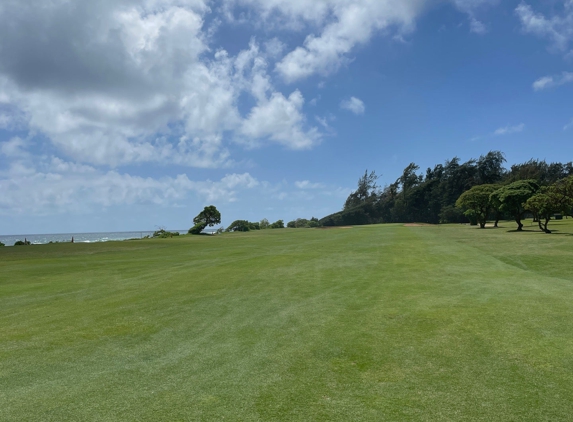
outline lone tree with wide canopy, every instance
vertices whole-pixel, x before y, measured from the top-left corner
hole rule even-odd
[[[570,214],[573,207],[573,176],[560,180],[547,188],[543,188],[533,196],[527,200],[525,206],[529,211],[533,213],[538,222],[539,228],[546,233],[552,233],[547,227],[552,216],[557,213],[561,213]]]
[[[523,225],[521,221],[526,210],[524,205],[530,197],[531,197],[539,190],[539,186],[535,180],[520,180],[500,188],[493,192],[490,197],[493,205],[501,211],[509,214],[513,216],[518,226],[517,231],[522,231]]]
[[[558,212],[562,212],[564,214],[569,216],[573,215],[573,176],[569,176],[558,181],[550,187],[550,191],[555,198],[555,201],[559,204],[558,208]]]
[[[193,219],[194,227],[190,228],[188,232],[190,234],[200,234],[206,227],[221,223],[221,215],[215,206],[211,205],[205,207],[203,211],[202,211]]]
[[[490,196],[494,192],[499,188],[496,185],[489,184],[475,186],[461,194],[456,203],[457,207],[465,210],[464,214],[469,217],[475,217],[481,229],[485,228],[486,221],[492,207]]]
[[[560,211],[560,204],[556,195],[554,195],[550,190],[544,190],[543,192],[539,192],[529,198],[525,204],[525,207],[534,215],[534,219],[537,220],[540,229],[546,233],[552,233],[547,227],[552,216],[556,213]]]

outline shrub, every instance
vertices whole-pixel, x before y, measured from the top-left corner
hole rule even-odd
[[[272,229],[286,228],[285,227],[283,220],[277,220],[277,221],[271,224],[270,227]]]
[[[153,238],[169,238],[175,236],[179,236],[179,232],[171,232],[167,231],[164,229],[159,229],[153,233]]]
[[[320,221],[317,218],[313,217],[309,220],[303,218],[299,218],[295,220],[288,222],[287,225],[288,228],[312,228],[321,227],[322,225]]]
[[[221,215],[215,206],[211,205],[204,208],[193,220],[194,226],[189,229],[188,233],[195,235],[201,234],[202,231],[207,227],[211,227],[215,225],[221,223]]]
[[[251,223],[250,223],[246,220],[236,220],[225,230],[228,232],[238,232],[236,231],[242,232],[246,232],[250,230],[251,228]]]
[[[202,223],[198,223],[193,226],[193,227],[189,229],[188,234],[197,235],[201,233],[206,227],[206,224]]]
[[[468,219],[459,208],[457,208],[454,206],[447,206],[442,209],[439,216],[440,218],[440,223],[444,224],[451,223],[464,223],[468,221]],[[476,223],[477,225],[477,220]]]

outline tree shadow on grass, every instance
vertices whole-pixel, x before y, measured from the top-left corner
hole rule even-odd
[[[553,229],[549,228],[550,232],[550,233],[543,232],[542,230],[538,229],[525,229],[521,230],[521,232],[536,233],[544,235],[550,235],[552,234],[564,236],[573,236],[573,233],[561,232],[561,231],[557,229]],[[518,229],[514,229],[512,230],[508,230],[507,233],[519,233]]]
[[[552,234],[563,236],[573,236],[573,233],[561,232],[558,230],[550,230],[552,231],[551,235]]]

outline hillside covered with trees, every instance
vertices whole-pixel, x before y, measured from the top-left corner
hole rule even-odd
[[[571,187],[573,183],[573,163],[551,163],[533,159],[524,163],[513,165],[508,169],[503,166],[506,160],[501,151],[491,151],[487,154],[463,163],[456,157],[426,169],[425,173],[420,172],[419,166],[414,163],[409,164],[395,182],[380,188],[377,183],[378,177],[374,171],[365,173],[358,181],[357,189],[348,196],[341,211],[322,218],[320,224],[326,226],[359,225],[381,223],[408,223],[412,222],[437,223],[478,223],[483,227],[486,219],[516,219],[519,231],[522,226],[520,221],[526,210],[545,222],[545,227],[540,223],[540,228],[547,231],[547,220],[555,212],[571,213]]]

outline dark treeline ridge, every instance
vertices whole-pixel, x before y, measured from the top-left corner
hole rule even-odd
[[[510,169],[503,167],[506,160],[504,154],[499,151],[491,151],[485,155],[460,163],[458,156],[426,170],[425,174],[419,171],[419,166],[414,163],[409,164],[395,182],[382,188],[377,185],[378,177],[374,171],[366,173],[359,179],[357,189],[349,195],[341,211],[327,216],[320,220],[320,225],[329,226],[360,225],[382,223],[465,223],[470,222],[464,210],[456,206],[456,202],[461,195],[475,186],[484,185],[504,186],[519,181],[534,181],[541,187],[549,186],[573,174],[573,163],[548,163],[543,160],[532,159],[524,163],[512,165]],[[497,215],[492,218],[511,218],[510,215]]]

